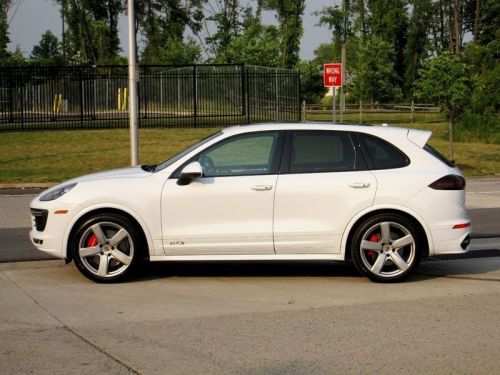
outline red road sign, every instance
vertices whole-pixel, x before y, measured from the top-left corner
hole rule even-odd
[[[338,63],[334,63],[336,64],[324,64],[324,86],[327,87],[341,87],[342,85],[342,64]]]

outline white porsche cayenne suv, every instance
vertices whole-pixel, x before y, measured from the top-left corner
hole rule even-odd
[[[210,136],[160,164],[120,169],[79,177],[45,191],[31,202],[33,225],[30,235],[33,244],[40,250],[74,263],[86,277],[99,282],[113,282],[129,278],[143,261],[204,261],[313,260],[352,261],[357,269],[372,280],[389,282],[404,279],[415,269],[422,257],[466,252],[470,241],[470,220],[464,207],[465,180],[458,169],[427,144],[431,132],[401,128],[321,124],[263,124],[231,127]]]

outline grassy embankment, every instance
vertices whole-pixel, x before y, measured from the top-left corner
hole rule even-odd
[[[0,183],[20,183],[59,182],[76,176],[106,169],[128,166],[130,158],[129,135],[127,128],[108,130],[61,131],[5,133],[0,134]],[[160,162],[185,147],[218,130],[220,128],[204,128],[200,129],[140,129],[140,160],[143,164]],[[473,176],[500,174],[500,144],[462,143],[455,143],[455,159],[466,175]],[[448,154],[447,132],[445,123],[421,123],[413,125],[407,124],[403,126],[432,130],[434,133],[430,143],[444,154]]]

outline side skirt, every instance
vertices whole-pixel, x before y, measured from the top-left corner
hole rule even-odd
[[[259,254],[255,255],[183,255],[161,256],[150,256],[150,261],[154,262],[177,261],[273,261],[281,261],[294,260],[298,261],[303,260],[322,260],[343,261],[344,257],[343,254],[264,254],[266,255]]]

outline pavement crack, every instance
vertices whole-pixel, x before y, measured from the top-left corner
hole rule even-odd
[[[60,323],[63,329],[77,337],[81,340],[109,358],[113,361],[117,363],[125,368],[130,372],[134,374],[141,375],[141,372],[115,355],[106,350],[90,340],[69,326],[48,310],[37,300],[22,287],[11,278],[7,273],[3,272],[6,278],[24,294],[31,300],[40,308],[44,311],[55,320]]]

